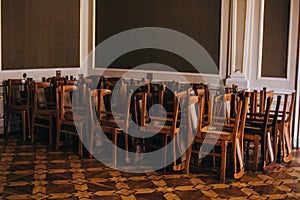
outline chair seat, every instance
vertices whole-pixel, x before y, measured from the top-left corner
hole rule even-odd
[[[101,118],[101,123],[99,123],[103,126],[107,126],[116,128],[120,128],[124,126],[125,120],[117,119],[117,122],[115,121],[113,117],[108,117],[106,116]]]
[[[63,121],[84,121],[88,118],[84,115],[79,115],[73,116],[75,115],[71,114],[68,113],[64,115],[64,119],[66,119]]]
[[[262,129],[258,127],[245,126],[244,132],[246,133],[244,134],[254,134],[258,135],[260,130]]]
[[[207,139],[212,139],[227,140],[231,140],[232,136],[232,132],[227,131],[226,132],[226,128],[221,127],[215,128],[217,127],[206,126],[201,129],[201,136],[204,138],[206,138],[207,134],[209,134],[209,138]],[[225,130],[221,130],[221,129],[225,129]],[[229,130],[228,128],[227,130]]]
[[[9,109],[14,110],[24,110],[28,109],[28,106],[23,104],[14,105],[16,104],[12,105],[11,105]]]
[[[57,112],[55,110],[51,109],[38,109],[40,110],[36,110],[34,114],[39,115],[37,116],[42,115],[46,115],[53,114],[53,115]]]
[[[142,127],[140,128],[145,132],[154,132],[162,134],[169,134],[170,132],[171,129],[172,131],[172,126],[168,125],[156,124],[154,125],[150,124]],[[175,133],[177,133],[179,129],[179,128],[174,129]]]

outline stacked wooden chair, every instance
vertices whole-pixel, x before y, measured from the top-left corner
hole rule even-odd
[[[37,134],[36,128],[38,127],[46,129],[48,129],[48,140],[49,146],[53,146],[53,135],[55,128],[56,113],[55,100],[54,102],[55,97],[53,94],[53,89],[54,91],[53,84],[50,82],[36,82],[34,83],[33,84],[33,90],[32,88],[33,99],[31,129],[31,142],[34,142],[36,138],[36,132]]]
[[[122,133],[124,134],[125,142],[126,157],[125,160],[129,163],[128,150],[128,138],[127,134],[128,130],[128,120],[130,116],[129,110],[130,104],[130,95],[126,95],[127,99],[125,105],[117,108],[117,112],[112,112],[111,108],[112,104],[111,99],[112,91],[109,89],[95,89],[90,91],[89,111],[91,115],[90,125],[91,129],[91,137],[90,150],[95,149],[93,141],[96,139],[94,138],[100,139],[104,142],[111,142],[111,141],[106,138],[101,134],[107,134],[112,136],[112,161],[112,165],[117,166],[117,160],[118,154],[117,156],[118,142],[118,136]],[[122,104],[123,102],[119,102]]]
[[[296,93],[294,92],[290,94],[285,94],[284,97],[283,107],[279,114],[279,119],[277,120],[277,124],[276,128],[279,132],[279,137],[278,154],[278,158],[284,162],[291,162],[292,158],[292,143],[291,124],[293,116]]]
[[[9,132],[9,127],[12,123],[12,118],[14,117],[13,121],[17,122],[21,124],[22,134],[22,140],[25,141],[30,137],[31,119],[31,108],[32,104],[31,93],[31,89],[32,79],[10,79],[5,82],[4,92],[6,100],[5,98],[4,115],[5,113],[4,122],[4,131],[7,136]]]
[[[227,161],[227,150],[229,149],[231,153],[230,157],[232,162],[232,170],[234,178],[240,178],[243,176],[245,168],[244,162],[243,137],[244,129],[246,118],[248,104],[250,93],[246,93],[244,98],[238,99],[236,106],[238,107],[230,108],[231,102],[236,100],[236,94],[226,94],[214,97],[212,94],[210,98],[211,104],[210,111],[211,115],[210,120],[207,125],[203,125],[201,121],[203,120],[203,112],[198,112],[199,118],[199,124],[196,130],[196,136],[193,144],[199,148],[195,149],[191,152],[196,152],[200,158],[205,155],[208,155],[214,157],[221,157],[220,166],[220,180],[224,182],[226,177]],[[235,117],[230,117],[230,109],[236,109]],[[199,111],[204,110],[204,100]],[[216,150],[216,146],[220,148],[220,151]],[[199,146],[194,144],[200,144]]]
[[[263,169],[264,170],[270,170],[274,167],[276,162],[277,142],[277,134],[276,127],[277,119],[280,103],[280,96],[277,97],[276,108],[273,116],[270,112],[274,95],[273,91],[266,92],[264,88],[264,90],[260,91],[259,100],[253,98],[250,104],[251,111],[248,114],[246,122],[246,126],[244,132],[245,140],[246,144],[245,147],[247,150],[247,156],[249,159],[249,149],[253,149],[253,170]],[[260,155],[261,164],[259,168],[259,156]],[[253,96],[257,96],[257,92],[255,90]],[[261,153],[259,155],[259,148]],[[254,145],[250,145],[251,142]]]
[[[78,153],[81,157],[83,154],[83,147],[82,143],[81,138],[85,137],[84,132],[88,130],[89,116],[87,104],[87,97],[86,84],[80,85],[61,85],[56,88],[56,114],[57,112],[56,121],[56,149],[58,149],[61,144],[61,134],[76,136],[78,139]],[[65,143],[69,142],[67,136],[65,136]],[[73,140],[71,138],[71,143]]]

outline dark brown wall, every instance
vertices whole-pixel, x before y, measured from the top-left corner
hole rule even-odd
[[[79,63],[80,19],[80,0],[2,0],[2,70],[17,69],[47,68],[64,67],[78,67]]]
[[[218,67],[219,63],[220,39],[220,24],[221,0],[96,0],[96,44],[100,43],[111,36],[129,29],[144,27],[160,27],[172,29],[183,33],[191,37],[203,46],[208,52]],[[190,63],[177,55],[170,52],[152,49],[136,50],[124,55],[112,63],[110,67],[117,68],[122,68],[129,69],[138,65],[146,63],[152,63],[156,62],[170,66],[180,71],[195,72],[195,70]]]

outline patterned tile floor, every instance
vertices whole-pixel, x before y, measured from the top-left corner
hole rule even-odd
[[[73,151],[56,151],[43,145],[33,145],[20,143],[18,139],[11,138],[5,139],[0,136],[0,199],[102,199],[107,199],[111,200],[120,199],[126,200],[143,199],[169,199],[173,200],[180,199],[269,199],[300,199],[300,151],[294,153],[295,157],[292,163],[288,164],[277,164],[276,169],[271,172],[266,173],[260,172],[247,172],[243,178],[239,180],[228,179],[225,184],[219,182],[216,173],[206,172],[196,169],[192,169],[192,173],[188,176],[182,173],[166,172],[154,172],[142,174],[131,174],[118,171],[111,169],[94,159],[80,158]]]

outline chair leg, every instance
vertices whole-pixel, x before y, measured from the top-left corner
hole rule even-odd
[[[188,146],[188,148],[186,152],[186,156],[185,171],[186,175],[189,175],[189,168],[191,157],[192,149],[192,145],[193,147],[194,142],[191,142],[190,146]],[[194,141],[194,140],[191,129],[191,124],[189,123],[188,133],[187,137],[188,135],[187,139],[188,143],[188,145],[190,141]]]
[[[283,141],[284,140],[286,144],[285,145],[283,148],[286,149],[286,153],[284,154],[283,161],[286,162],[290,162],[292,159],[292,147],[291,140],[290,127],[286,125],[284,127],[283,133],[284,131],[283,139],[284,137]]]
[[[78,152],[79,156],[83,156],[83,147],[81,137],[82,139],[81,135],[82,137],[83,130],[83,126],[81,123],[80,128],[80,129],[78,133]]]
[[[267,135],[268,133],[267,132],[263,134],[265,135],[261,137],[261,161],[262,169],[263,171],[266,166],[267,164],[267,154],[266,156],[267,152]]]
[[[78,155],[82,157],[83,155],[82,142],[79,136],[78,139]]]
[[[246,158],[249,159],[249,155],[250,143],[249,141],[246,141]]]
[[[10,114],[9,113],[5,113],[4,118],[4,132],[7,137],[8,135],[8,130],[9,122]]]
[[[34,124],[35,120],[35,116],[33,113],[31,123],[31,135],[30,133],[31,137],[30,139],[32,144],[33,142],[34,144],[35,132],[35,124],[34,126],[35,122]]]
[[[284,145],[283,133],[282,128],[283,130],[282,125],[283,124],[278,124],[278,127],[276,127],[276,131],[277,130],[279,134],[278,133],[279,137],[278,143],[277,154],[277,161],[280,162],[281,162],[281,154],[282,152],[284,156],[284,150],[285,152]]]
[[[113,146],[114,144],[113,149],[113,156],[112,154],[113,161],[113,165],[116,166],[117,164],[117,138],[118,130],[115,128],[113,132]]]
[[[229,162],[232,162],[234,176],[236,174],[237,170],[237,155],[238,155],[237,153],[238,149],[239,141],[237,138],[235,142],[232,142],[231,155],[231,161]]]
[[[49,147],[52,146],[53,140],[53,119],[51,115],[49,118],[49,145],[48,143]],[[34,127],[31,128],[34,129]],[[33,138],[33,135],[32,136]]]
[[[264,166],[263,170],[264,170],[268,171],[273,169],[275,167],[276,159],[276,150],[277,138],[276,138],[277,136],[275,132],[274,134],[272,130],[268,130],[267,134],[265,140],[266,138],[265,147],[265,157]]]
[[[167,153],[167,148],[168,144],[167,146],[168,140],[168,135],[165,135],[165,145],[164,143],[165,147],[164,145],[165,150],[164,155],[164,163],[165,169],[164,167],[164,172],[166,172],[166,169],[167,165],[166,167]]]
[[[213,165],[215,168],[216,164],[216,158],[213,154],[212,159]],[[215,153],[215,147],[213,147],[212,152]]]
[[[56,127],[57,125],[56,136],[56,144],[55,145],[57,151],[59,149],[60,141],[60,133],[61,125],[62,124],[58,123],[57,123]]]
[[[187,153],[186,158],[186,162],[185,171],[188,176],[189,174],[189,168],[191,157],[192,149],[192,145],[193,145],[192,143],[188,149],[186,155]]]
[[[28,133],[27,138],[31,139],[31,124],[30,113],[26,111],[27,120],[26,118],[27,125],[28,129],[27,127]]]
[[[227,141],[222,141],[221,144],[221,160],[220,175],[220,180],[224,182],[225,181],[226,171],[226,164],[227,148]]]
[[[254,154],[253,169],[255,171],[257,171],[258,167],[258,157],[259,143],[259,139],[257,136],[254,140]]]
[[[128,140],[128,135],[125,131],[124,134],[125,140],[125,144],[126,156],[125,160],[128,164],[130,161],[129,154],[128,149],[129,151],[128,145],[129,147]]]
[[[24,111],[21,112],[22,124],[22,141],[25,142],[26,140],[26,132],[27,134],[26,127],[26,112]]]
[[[92,158],[93,156],[93,148],[94,142],[93,144],[94,138],[95,130],[92,126],[90,129],[91,137],[89,138],[86,138],[89,140],[90,138],[89,144],[90,149],[89,154],[89,158]]]
[[[176,145],[177,141],[175,141],[176,139],[175,135],[172,139],[171,137],[171,140],[174,140],[173,145],[173,160],[174,164],[172,165],[177,166],[176,159]]]
[[[244,157],[243,157],[244,155],[243,148],[239,140],[240,139],[237,139],[236,144],[236,152],[237,153],[233,154],[235,160],[234,169],[234,178],[237,179],[241,178],[244,174]],[[236,161],[236,159],[238,159],[238,164]],[[238,170],[238,165],[239,163],[239,168]]]

